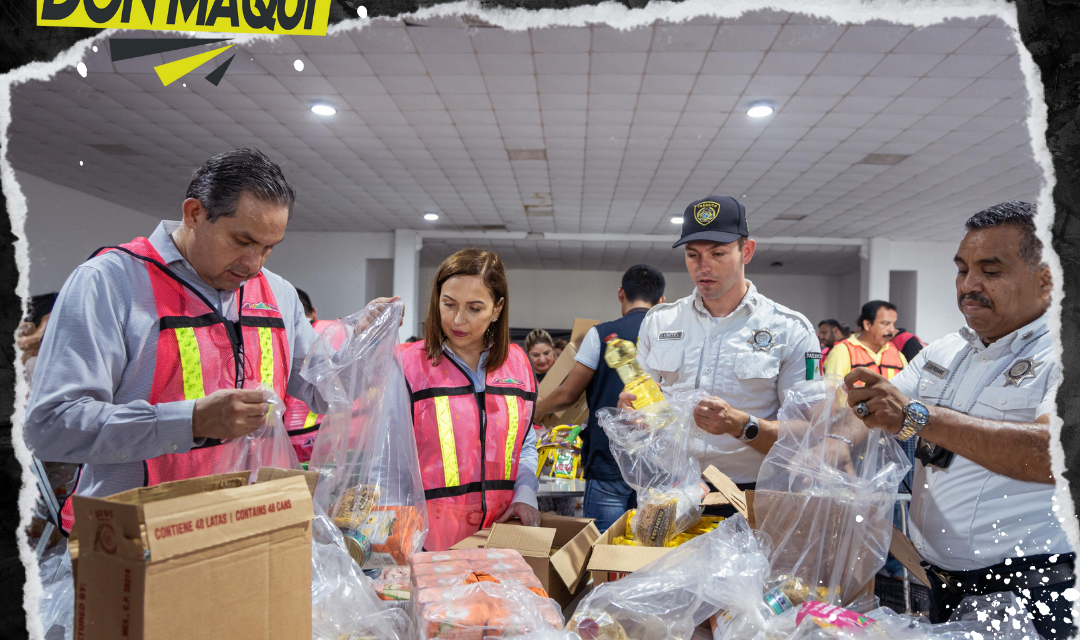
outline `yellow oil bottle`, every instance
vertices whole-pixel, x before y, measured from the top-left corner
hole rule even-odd
[[[604,357],[608,365],[617,372],[624,384],[624,391],[635,395],[636,399],[632,402],[634,409],[641,410],[651,405],[664,402],[664,397],[659,386],[642,368],[637,360],[637,349],[635,344],[627,340],[620,339],[617,334],[611,334],[605,340],[607,345]]]

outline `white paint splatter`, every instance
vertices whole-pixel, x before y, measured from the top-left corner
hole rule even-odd
[[[295,60],[293,65],[295,70],[299,72],[304,70],[304,63],[302,60],[298,59],[296,60]]]
[[[78,72],[82,78],[87,77],[87,68],[85,64],[81,60],[76,66]]]
[[[1037,608],[1041,615],[1048,615],[1050,612],[1050,607],[1042,601],[1034,603],[1036,608]]]
[[[861,523],[863,521],[863,517],[861,515],[857,515],[856,518],[855,517],[857,523]]]

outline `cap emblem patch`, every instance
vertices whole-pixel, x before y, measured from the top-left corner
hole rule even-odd
[[[718,203],[710,201],[705,201],[694,205],[694,216],[696,221],[702,226],[706,226],[717,218],[720,208]]]

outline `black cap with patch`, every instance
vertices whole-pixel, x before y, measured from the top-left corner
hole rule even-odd
[[[744,206],[731,196],[711,196],[704,199],[693,202],[684,210],[681,237],[672,247],[675,248],[692,241],[706,241],[724,243],[730,243],[749,235]]]

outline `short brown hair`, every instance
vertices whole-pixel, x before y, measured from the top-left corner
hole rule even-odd
[[[490,350],[486,364],[488,371],[496,370],[506,362],[509,350],[509,307],[508,286],[503,263],[497,254],[482,249],[468,248],[457,252],[445,259],[436,272],[432,285],[427,316],[424,327],[425,349],[428,360],[436,365],[440,364],[445,338],[441,325],[440,297],[442,285],[454,276],[475,276],[482,279],[496,305],[502,300],[503,307],[496,321],[489,326],[485,339]]]

